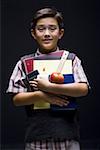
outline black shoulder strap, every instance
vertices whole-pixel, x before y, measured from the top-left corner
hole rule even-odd
[[[68,58],[69,59],[71,59],[73,61],[74,60],[76,55],[73,53],[69,53]]]

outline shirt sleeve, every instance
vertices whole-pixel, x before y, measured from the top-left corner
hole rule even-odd
[[[9,93],[14,93],[27,92],[27,88],[24,83],[23,80],[25,77],[26,76],[22,68],[22,65],[21,60],[19,60],[16,65],[10,78],[8,88],[6,92]]]
[[[84,82],[88,84],[89,86],[89,83],[84,71],[82,66],[81,61],[76,55],[75,58],[73,62],[73,70],[74,78],[75,82]]]

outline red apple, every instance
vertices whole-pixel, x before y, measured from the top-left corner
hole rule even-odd
[[[63,74],[57,72],[53,72],[50,76],[50,81],[54,83],[64,83],[64,78]]]

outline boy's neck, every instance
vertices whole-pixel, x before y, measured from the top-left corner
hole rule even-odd
[[[39,47],[38,51],[43,54],[48,54],[52,52],[58,51],[59,49],[57,46],[56,48],[49,50],[40,49]]]

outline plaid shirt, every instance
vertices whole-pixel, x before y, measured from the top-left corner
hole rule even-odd
[[[25,150],[32,150],[30,149],[35,150],[64,150],[68,149],[75,150],[80,150],[80,147],[78,142],[76,141],[69,141],[65,139],[64,141],[58,141],[60,140],[54,141],[55,140],[49,141],[50,140],[40,141],[34,141],[30,143],[26,143],[25,146]],[[16,65],[14,69],[10,79],[9,84],[7,91],[8,93],[12,93],[27,92],[27,88],[23,82],[22,79],[25,78],[25,74],[22,67],[22,63],[21,60],[19,60]],[[76,55],[73,61],[73,66],[72,66],[74,78],[75,82],[84,82],[88,84],[86,85],[89,85],[88,82],[87,78],[84,72],[83,68],[81,64],[81,61]],[[37,53],[34,55],[37,56],[41,54],[38,50]]]
[[[9,83],[8,90],[7,88],[7,93],[16,93],[23,92],[27,92],[27,88],[23,82],[22,79],[25,78],[25,74],[22,67],[22,64],[21,60],[19,60],[16,65],[11,76]],[[73,62],[73,66],[72,66],[74,78],[75,82],[84,82],[88,84],[89,86],[87,78],[84,72],[83,68],[81,64],[81,61],[76,55],[75,58]],[[37,49],[37,53],[34,55],[36,56],[41,54]]]

